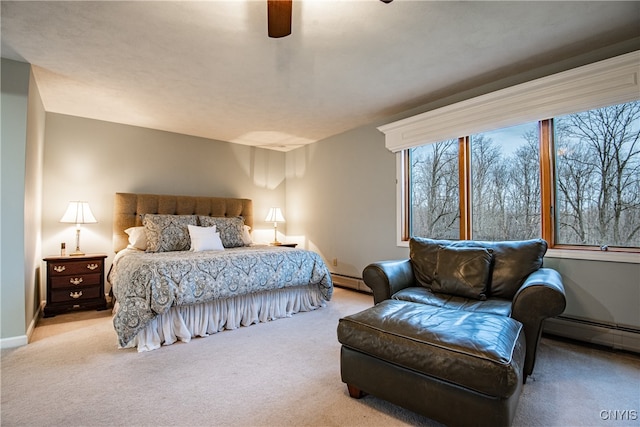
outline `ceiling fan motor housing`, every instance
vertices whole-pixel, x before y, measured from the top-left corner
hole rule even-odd
[[[279,38],[287,36],[291,34],[292,8],[292,0],[267,0],[268,24],[268,35],[272,38]]]

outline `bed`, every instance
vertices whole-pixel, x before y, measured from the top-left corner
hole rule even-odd
[[[113,322],[120,348],[135,348],[139,351],[153,350],[178,341],[188,342],[194,337],[204,337],[220,331],[291,316],[295,313],[314,310],[325,306],[332,296],[333,286],[327,266],[316,252],[295,248],[252,244],[249,231],[253,225],[253,207],[250,199],[122,193],[116,193],[114,206],[113,243],[116,254],[108,275],[115,303]]]

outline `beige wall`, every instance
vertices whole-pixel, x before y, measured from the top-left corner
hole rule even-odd
[[[307,247],[320,253],[324,258],[333,272],[361,278],[362,269],[369,263],[376,260],[401,258],[408,256],[408,249],[396,247],[395,212],[395,183],[396,179],[395,155],[384,148],[384,136],[373,126],[365,126],[287,153],[287,210],[292,220],[287,229],[289,235],[298,236],[307,242]],[[332,262],[337,258],[337,266]]]
[[[59,253],[60,243],[64,241],[69,249],[75,248],[75,225],[59,223],[69,200],[88,200],[98,223],[84,225],[81,232],[81,250],[87,253],[109,253],[108,264],[112,258],[112,226],[113,200],[115,192],[128,192],[217,196],[251,198],[254,202],[255,223],[254,239],[268,242],[272,237],[272,225],[262,222],[270,206],[285,206],[284,153],[274,151],[160,131],[69,116],[47,113],[43,175],[42,224],[42,256]],[[284,224],[279,230],[286,230]]]
[[[567,295],[567,307],[564,314],[568,316],[601,322],[607,324],[613,324],[625,327],[640,328],[640,264],[567,259],[546,257],[545,266],[553,268],[561,272]]]

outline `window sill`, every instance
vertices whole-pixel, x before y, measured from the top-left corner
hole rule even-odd
[[[553,258],[589,260],[607,262],[612,262],[627,263],[640,264],[640,254],[636,253],[624,252],[594,251],[557,249],[556,249],[549,249],[544,257]]]
[[[549,249],[544,256],[550,258],[567,259],[588,260],[606,262],[630,263],[635,264],[640,264],[640,253],[622,252],[595,251],[579,250],[555,249]],[[408,248],[409,246],[409,241],[399,241],[397,246]]]

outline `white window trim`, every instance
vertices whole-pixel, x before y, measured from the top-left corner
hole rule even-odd
[[[640,254],[636,253],[628,252],[598,251],[555,249],[549,249],[545,255],[545,258],[574,259],[581,260],[588,260],[608,262],[628,263],[635,264],[640,264]]]
[[[403,240],[403,219],[405,216],[406,205],[403,200],[405,192],[405,165],[402,153],[396,153],[396,228],[397,246],[402,247],[408,247],[409,245],[408,241]]]
[[[639,74],[640,70],[640,50],[507,88],[430,111],[408,118],[381,126],[376,128],[385,134],[385,147],[393,152],[398,152],[405,149],[520,124],[602,107],[634,101],[640,98]]]

